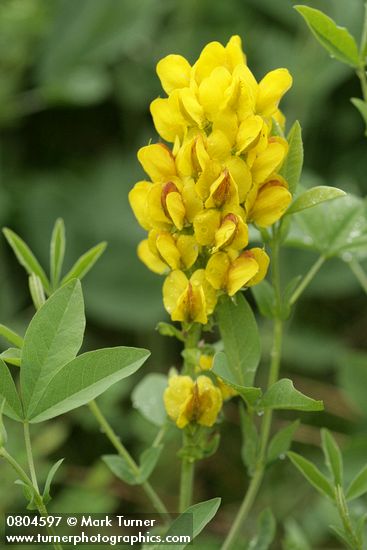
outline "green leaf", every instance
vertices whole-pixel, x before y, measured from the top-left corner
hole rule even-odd
[[[248,550],[268,550],[270,546],[274,539],[276,532],[276,522],[273,514],[270,508],[266,508],[259,516],[257,523],[257,534],[251,541]]]
[[[247,469],[250,476],[254,474],[256,467],[258,455],[259,439],[257,430],[253,418],[245,409],[242,403],[240,405],[240,415],[242,439],[241,454],[241,458]]]
[[[10,348],[2,352],[0,356],[2,360],[9,364],[16,366],[20,366],[21,362],[21,350],[18,348]]]
[[[54,290],[58,287],[65,253],[65,228],[63,219],[59,218],[56,222],[53,229],[50,246],[50,267],[51,285]]]
[[[287,210],[285,215],[293,214],[300,211],[313,207],[320,203],[336,199],[342,197],[346,195],[346,193],[338,188],[326,186],[316,186],[306,191],[299,196],[295,200]]]
[[[0,400],[5,399],[6,403],[4,414],[16,420],[22,420],[24,416],[22,410],[22,406],[17,390],[12,377],[10,373],[8,368],[0,358]]]
[[[353,37],[346,28],[337,26],[333,20],[321,11],[307,6],[298,5],[294,7],[303,17],[311,31],[322,46],[330,53],[332,57],[337,59],[343,63],[347,64],[353,67],[358,67],[360,63],[358,49],[357,45]]]
[[[221,502],[219,497],[190,506],[176,520],[175,518],[164,537],[185,535],[190,536],[194,539],[202,532],[205,527],[213,518],[217,512]],[[164,544],[165,550],[183,550],[186,546],[190,546],[189,542],[181,544]],[[160,545],[154,545],[150,550],[159,550]]]
[[[106,248],[107,244],[106,242],[102,242],[89,250],[81,256],[62,280],[61,284],[63,285],[76,278],[81,279],[85,276],[97,261],[103,253]]]
[[[217,318],[220,332],[233,380],[240,386],[252,386],[261,354],[260,340],[256,321],[253,312],[242,294],[238,293],[234,300],[227,296],[223,296],[220,300],[216,308]]]
[[[6,326],[2,324],[0,324],[0,336],[1,336],[7,340],[10,344],[12,344],[18,348],[21,348],[23,345],[23,338],[20,336],[14,331]]]
[[[37,510],[37,506],[35,503],[37,495],[36,491],[32,485],[28,484],[23,481],[19,479],[15,480],[13,483],[22,487],[23,493],[25,498],[28,503],[26,508],[29,510]]]
[[[21,384],[23,401],[27,418],[34,417],[33,412],[37,407],[55,374],[67,363],[75,357],[82,344],[85,325],[84,306],[83,297],[80,282],[75,280],[54,293],[37,312],[29,324],[24,340],[21,363]]]
[[[162,452],[163,446],[161,445],[151,447],[142,453],[139,466],[132,461],[127,460],[126,458],[119,455],[104,455],[102,458],[105,463],[114,474],[117,477],[130,485],[136,485],[144,483],[149,478],[157,463]]]
[[[33,273],[38,276],[42,283],[43,287],[48,295],[50,292],[50,284],[44,271],[36,258],[26,243],[14,232],[8,228],[4,228],[3,231],[4,235],[12,249],[19,262],[25,269],[29,276]]]
[[[58,460],[51,468],[47,476],[43,493],[43,501],[46,505],[51,499],[50,490],[51,488],[51,484],[56,473],[60,466],[64,460],[64,458],[61,458],[63,459]]]
[[[240,385],[236,383],[235,379],[229,365],[226,355],[222,351],[215,354],[211,371],[218,376],[227,384],[237,391],[243,397],[247,404],[251,406],[255,405],[261,396],[262,392],[260,388],[252,387],[245,387]]]
[[[45,303],[46,299],[43,286],[41,281],[39,277],[33,273],[29,277],[29,288],[33,303],[36,309],[37,310],[41,308],[44,303]]]
[[[289,451],[287,454],[291,461],[309,482],[312,485],[322,494],[334,501],[334,492],[333,487],[327,478],[320,471],[315,465],[300,455],[296,453]]]
[[[297,420],[289,424],[274,435],[269,444],[267,455],[267,462],[270,463],[275,461],[280,457],[285,455],[289,450],[291,446],[291,443],[295,433],[300,425],[300,421]]]
[[[49,381],[42,395],[29,415],[29,421],[34,422],[40,422],[62,414],[89,402],[105,391],[112,385],[136,372],[149,356],[150,352],[143,349],[124,347],[113,347],[84,353],[60,368]]]
[[[367,492],[367,464],[361,470],[355,477],[350,484],[347,490],[346,495],[346,500],[353,500],[361,496]]]
[[[158,426],[162,426],[167,421],[167,413],[166,413],[163,401],[163,393],[167,386],[168,385],[167,376],[159,373],[150,373],[141,380],[132,392],[132,402],[134,407],[149,421]]]
[[[274,290],[271,284],[265,279],[263,281],[256,285],[251,288],[253,294],[257,305],[261,314],[265,317],[272,319],[276,316],[276,302],[275,297]]]
[[[301,175],[302,171],[304,154],[303,150],[302,129],[299,122],[296,121],[289,132],[287,138],[289,146],[288,152],[281,169],[280,173],[288,183],[289,190],[293,195],[297,188]]]
[[[184,337],[182,333],[182,331],[178,330],[175,326],[169,323],[163,322],[159,322],[157,325],[156,329],[159,333],[160,334],[164,336],[173,337],[177,338],[180,341],[184,341]]]
[[[336,485],[343,486],[343,465],[342,456],[339,448],[335,440],[331,434],[327,429],[321,429],[322,443],[322,447],[325,457],[325,461],[328,468],[334,479]]]
[[[305,411],[318,411],[323,410],[323,401],[318,401],[306,396],[294,388],[293,382],[289,379],[281,379],[270,387],[264,395],[258,406],[259,408],[268,409],[285,409]]]
[[[355,98],[351,98],[352,103],[357,109],[361,115],[365,124],[366,127],[365,134],[367,137],[367,102],[362,100],[363,99]]]

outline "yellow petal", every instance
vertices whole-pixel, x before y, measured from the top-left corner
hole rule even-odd
[[[225,401],[233,397],[238,395],[238,392],[230,386],[228,384],[224,383],[222,379],[218,377],[217,378],[217,383],[220,390],[223,401]]]
[[[161,182],[169,180],[176,175],[176,170],[174,158],[168,147],[160,143],[152,144],[141,148],[138,152],[138,159],[146,173],[149,175],[153,182]]]
[[[175,270],[170,273],[166,279],[163,285],[163,298],[164,306],[168,313],[170,314],[174,311],[177,306],[177,302],[179,298],[186,289],[188,285],[188,280],[186,276],[183,272],[179,270]]]
[[[218,106],[222,104],[224,97],[224,93],[231,81],[231,75],[225,67],[221,66],[215,68],[208,77],[203,79],[199,87],[199,99],[202,106],[209,119],[212,120],[213,115],[218,111]]]
[[[246,118],[240,125],[237,136],[237,154],[241,154],[247,151],[258,139],[264,123],[262,117],[255,115]]]
[[[183,228],[185,217],[185,207],[180,193],[176,192],[171,192],[167,194],[165,201],[168,212],[175,226],[180,230]]]
[[[218,252],[211,256],[208,262],[205,270],[205,274],[206,278],[213,288],[217,290],[225,288],[227,283],[227,276],[228,270],[230,266],[230,260],[227,254],[223,252]]]
[[[205,306],[206,314],[209,315],[214,311],[217,301],[217,292],[208,281],[206,277],[206,273],[204,269],[199,269],[194,272],[190,279],[190,281],[193,287],[198,286],[202,288],[205,298]]]
[[[190,79],[191,67],[188,61],[180,55],[176,55],[172,54],[165,57],[158,62],[156,70],[161,82],[163,88],[168,95],[173,89],[186,87],[189,85]]]
[[[284,185],[281,184],[276,180],[267,183],[261,187],[252,208],[249,213],[249,219],[261,227],[268,227],[280,219],[288,207],[292,199],[291,195]]]
[[[151,103],[150,109],[155,127],[159,135],[166,141],[174,143],[177,136],[182,142],[187,126],[187,122],[182,115],[178,98],[179,90],[173,92],[168,98],[158,98]]]
[[[164,274],[168,269],[166,264],[161,260],[159,256],[154,254],[149,247],[148,240],[144,240],[139,243],[137,250],[137,254],[140,260],[152,271],[158,274]]]
[[[211,42],[204,47],[197,62],[193,65],[193,73],[195,77],[196,82],[200,84],[204,78],[207,78],[215,68],[226,63],[226,53],[225,49],[221,43],[217,42]]]
[[[213,252],[216,252],[219,248],[227,246],[231,243],[235,235],[236,230],[237,226],[237,221],[227,217],[227,219],[223,220],[220,227],[217,231],[215,235],[215,247],[213,248]]]
[[[148,194],[152,186],[151,182],[142,181],[135,184],[134,188],[130,191],[128,196],[130,205],[133,211],[135,216],[139,223],[144,229],[149,230],[151,227],[147,201]]]
[[[234,34],[230,39],[226,45],[225,48],[227,56],[227,63],[231,72],[237,65],[246,63],[246,57],[242,49],[242,42],[240,36]]]
[[[244,252],[243,255],[254,258],[259,266],[259,270],[256,275],[249,280],[246,284],[247,287],[253,286],[261,282],[266,276],[270,261],[269,257],[263,249],[256,247]]]
[[[263,78],[259,84],[257,101],[256,104],[256,108],[259,113],[266,117],[271,117],[276,111],[281,98],[292,85],[292,78],[288,70],[280,68],[270,72]]]
[[[260,185],[268,179],[273,173],[277,171],[282,164],[286,156],[288,149],[288,145],[285,139],[275,137],[269,138],[269,143],[266,149],[258,155],[252,167],[252,173],[254,182]]]
[[[214,209],[208,209],[210,210],[205,210],[195,216],[193,223],[195,236],[196,239],[199,244],[204,246],[211,245],[214,243],[215,234],[218,229],[220,225],[220,212]]]
[[[239,204],[243,202],[252,186],[252,175],[250,170],[246,162],[242,159],[237,156],[233,156],[226,161],[226,166],[232,178],[235,183],[238,193],[238,198]]]
[[[172,270],[176,270],[180,268],[180,253],[176,246],[176,242],[171,234],[166,232],[162,232],[157,236],[156,243],[157,249],[161,257]]]
[[[199,360],[199,365],[202,370],[211,370],[213,366],[213,358],[215,358],[211,355],[201,354]]]
[[[258,264],[254,258],[248,257],[241,255],[235,260],[233,262],[228,271],[227,289],[229,296],[233,295],[244,286],[248,283],[247,282],[253,278],[259,270]]]
[[[219,110],[216,116],[213,117],[213,132],[218,130],[222,132],[226,137],[231,146],[234,145],[238,129],[238,119],[236,113],[232,109],[228,108],[224,108]]]
[[[208,154],[212,159],[217,160],[222,162],[226,160],[230,156],[231,152],[231,144],[226,135],[223,131],[215,129],[210,134],[207,139],[207,148]]]
[[[147,196],[147,209],[152,227],[163,229],[168,229],[172,224],[171,220],[167,216],[163,208],[162,203],[162,183],[156,183],[151,185]]]
[[[194,382],[190,376],[175,375],[169,378],[169,384],[164,393],[163,398],[166,411],[169,417],[176,422],[177,426],[182,429],[188,424],[191,419],[185,416],[185,411],[192,397],[193,393]]]
[[[195,262],[198,256],[199,250],[199,246],[194,236],[188,235],[180,235],[177,240],[176,244],[184,267],[187,269],[191,267]]]
[[[184,88],[179,91],[179,103],[182,115],[187,122],[191,126],[197,126],[200,128],[204,128],[206,124],[206,120],[204,110],[199,102],[193,89],[191,88]]]
[[[238,191],[237,186],[228,170],[224,170],[220,176],[217,179],[210,187],[210,191],[209,198],[206,200],[205,205],[206,208],[219,208],[225,205],[234,204],[238,203]]]
[[[214,385],[211,379],[204,375],[198,377],[196,381],[198,397],[197,399],[198,403],[196,414],[196,419],[199,424],[204,426],[211,427],[216,421],[223,404],[222,396],[219,388]]]
[[[185,209],[187,221],[191,223],[195,217],[203,208],[203,202],[199,196],[194,182],[193,180],[188,180],[183,188],[182,193],[182,198]]]
[[[209,161],[206,165],[196,183],[196,189],[197,193],[201,199],[206,200],[209,195],[211,186],[217,179],[220,175],[222,170],[220,162],[214,161]]]

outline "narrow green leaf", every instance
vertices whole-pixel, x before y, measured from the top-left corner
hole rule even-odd
[[[50,491],[51,487],[51,484],[56,473],[59,468],[64,460],[64,458],[63,458],[59,460],[51,467],[51,468],[47,476],[43,493],[43,501],[46,505],[51,499]]]
[[[10,373],[8,368],[0,358],[0,400],[5,399],[6,403],[4,414],[18,421],[23,419],[23,415],[22,406],[17,390],[12,377]]]
[[[40,309],[45,303],[46,299],[43,286],[41,281],[39,277],[33,273],[29,277],[29,288],[32,299],[34,305],[36,310]]]
[[[293,214],[300,211],[313,207],[321,203],[345,196],[347,194],[338,188],[326,186],[316,186],[306,191],[299,196],[291,205],[286,212],[285,215]]]
[[[321,493],[326,496],[332,500],[334,500],[334,492],[333,487],[327,478],[320,471],[315,465],[300,455],[296,453],[289,451],[287,455],[293,463],[309,482],[312,485]]]
[[[50,267],[51,285],[54,291],[57,289],[59,282],[64,258],[65,252],[65,228],[63,219],[59,218],[56,221],[53,229],[50,246]]]
[[[237,391],[243,397],[247,404],[252,406],[255,405],[261,396],[262,392],[260,388],[252,387],[248,387],[242,386],[236,383],[235,378],[231,370],[226,356],[224,352],[219,352],[215,354],[211,371],[218,376],[227,384]]]
[[[340,541],[342,543],[348,548],[351,550],[355,550],[354,541],[351,540],[350,535],[344,531],[341,527],[333,525],[330,525],[330,529],[337,535],[337,537]]]
[[[22,487],[24,497],[28,504],[26,507],[29,510],[37,510],[37,507],[35,503],[36,498],[37,494],[36,491],[32,485],[28,484],[27,484],[23,481],[19,479],[15,480],[13,483]]]
[[[10,348],[2,352],[0,356],[2,360],[9,364],[20,367],[21,361],[21,350],[18,348]]]
[[[112,385],[136,372],[149,356],[150,352],[143,349],[124,347],[114,347],[84,353],[60,368],[48,382],[41,397],[31,411],[28,417],[31,422],[40,422],[62,414],[87,403],[100,395]]]
[[[175,519],[164,536],[174,536],[191,535],[195,539],[213,518],[217,512],[221,502],[221,498],[216,498],[199,503],[189,507],[185,512]],[[164,545],[165,550],[182,550],[188,546],[189,542],[181,544],[172,544]],[[158,550],[162,547],[158,545],[154,545],[150,550]]]
[[[61,283],[62,285],[66,283],[75,278],[82,279],[89,271],[97,261],[103,253],[106,248],[107,244],[106,242],[102,242],[89,250],[80,257],[70,270],[64,277]]]
[[[326,428],[321,430],[322,443],[322,447],[325,457],[325,461],[328,468],[330,472],[334,479],[336,485],[343,486],[343,465],[342,456],[339,448],[334,438],[330,432]]]
[[[276,302],[275,297],[274,290],[272,286],[268,281],[264,279],[263,281],[256,285],[251,288],[251,289],[260,312],[263,316],[271,319],[275,317],[276,313]]]
[[[296,121],[289,132],[287,138],[289,145],[288,153],[282,166],[280,173],[288,183],[289,190],[293,195],[297,188],[301,175],[302,171],[304,154],[302,136],[302,130],[299,122]]]
[[[351,100],[352,104],[356,107],[360,114],[361,115],[366,127],[365,132],[366,137],[367,135],[367,102],[359,98],[351,98]]]
[[[1,336],[7,340],[10,344],[12,344],[18,348],[22,348],[23,344],[23,338],[20,336],[14,331],[6,326],[2,324],[0,324],[0,336]]]
[[[74,359],[82,344],[85,325],[84,306],[83,297],[80,282],[74,280],[54,293],[37,312],[29,324],[24,340],[21,363],[21,382],[22,394],[26,417],[30,418],[44,394],[48,385],[55,375],[65,364]]]
[[[144,483],[150,476],[155,468],[160,457],[161,453],[163,449],[163,445],[159,445],[157,446],[153,446],[145,450],[142,454],[140,458],[140,470],[139,483]]]
[[[168,385],[167,376],[159,373],[150,373],[141,380],[132,392],[132,402],[134,407],[149,421],[157,426],[161,426],[167,421],[167,413],[166,413],[163,401],[163,393],[167,386]]]
[[[268,550],[270,546],[274,539],[276,532],[276,522],[273,514],[270,508],[266,508],[259,516],[257,523],[257,534],[251,541],[248,550]]]
[[[184,341],[184,337],[182,333],[182,331],[178,330],[175,326],[169,323],[163,322],[159,322],[156,327],[156,329],[159,333],[160,334],[164,336],[173,337],[177,338],[180,341]]]
[[[318,401],[306,396],[294,388],[293,382],[289,379],[281,379],[270,387],[264,395],[259,404],[259,408],[268,409],[285,409],[305,411],[318,411],[323,410],[323,401]]]
[[[105,455],[101,458],[114,475],[119,479],[130,485],[138,485],[139,468],[134,466],[130,464],[122,457],[118,455]]]
[[[233,380],[240,386],[252,386],[261,354],[260,340],[256,321],[253,312],[242,294],[238,293],[234,300],[227,296],[223,296],[220,300],[216,308],[216,312],[220,331],[229,365]]]
[[[346,500],[353,500],[358,498],[367,492],[367,465],[362,468],[362,469],[356,476],[352,481],[349,486],[346,493]]]
[[[28,275],[36,274],[40,279],[47,294],[50,294],[50,284],[44,271],[36,258],[26,243],[14,232],[8,228],[4,228],[3,231],[4,235],[12,249],[19,262],[25,269]]]
[[[240,405],[240,415],[242,439],[241,453],[241,457],[244,464],[247,467],[248,473],[251,477],[254,474],[256,467],[258,455],[259,439],[257,430],[253,418],[245,409],[242,403]]]
[[[303,17],[311,31],[319,42],[330,54],[334,58],[355,68],[358,67],[360,62],[359,57],[358,48],[355,40],[348,30],[344,27],[337,26],[333,20],[321,11],[307,6],[298,5],[294,7]]]
[[[285,455],[289,450],[291,446],[291,443],[295,433],[300,425],[300,421],[296,420],[285,427],[275,434],[269,444],[267,455],[267,462],[270,463]]]

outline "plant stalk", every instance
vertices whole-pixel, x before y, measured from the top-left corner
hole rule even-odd
[[[137,464],[120,440],[103,414],[96,402],[93,400],[87,404],[104,433],[118,453],[129,465],[134,473],[139,474],[139,468]],[[151,485],[147,480],[141,486],[154,507],[160,515],[162,515],[165,521],[168,519],[169,513],[165,505]]]
[[[29,427],[29,423],[25,421],[23,425],[24,427],[24,436],[27,456],[28,464],[30,472],[33,488],[34,487],[38,494],[39,493],[39,489],[36,475],[31,444],[30,434]]]
[[[182,514],[191,504],[192,500],[193,489],[194,475],[194,462],[185,457],[182,460],[181,474],[180,489],[180,495],[179,510]]]
[[[366,293],[367,293],[367,276],[365,272],[362,267],[357,260],[352,260],[349,264],[350,268],[358,280],[361,286]]]
[[[295,303],[306,288],[310,283],[321,267],[324,263],[326,259],[324,256],[320,256],[312,266],[301,282],[292,295],[289,301],[289,305],[291,306]]]

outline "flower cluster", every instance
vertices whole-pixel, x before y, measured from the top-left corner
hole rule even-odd
[[[281,125],[285,122],[278,106],[280,99],[293,83],[287,69],[278,69],[269,73],[258,83],[247,66],[239,36],[233,36],[225,47],[217,42],[208,43],[193,66],[181,55],[168,55],[157,64],[157,72],[167,97],[154,100],[150,107],[156,129],[164,140],[173,144],[171,148],[162,143],[151,144],[138,150],[138,159],[151,180],[139,181],[129,194],[130,204],[141,226],[148,231],[148,238],[139,244],[138,257],[154,272],[167,275],[163,288],[164,305],[174,321],[207,323],[208,317],[214,310],[218,296],[223,291],[232,297],[240,288],[254,285],[264,279],[270,259],[262,248],[248,248],[248,223],[254,223],[260,227],[268,227],[277,221],[285,211],[291,200],[286,181],[278,174],[287,153],[288,145],[286,140],[272,134],[273,119]]]

